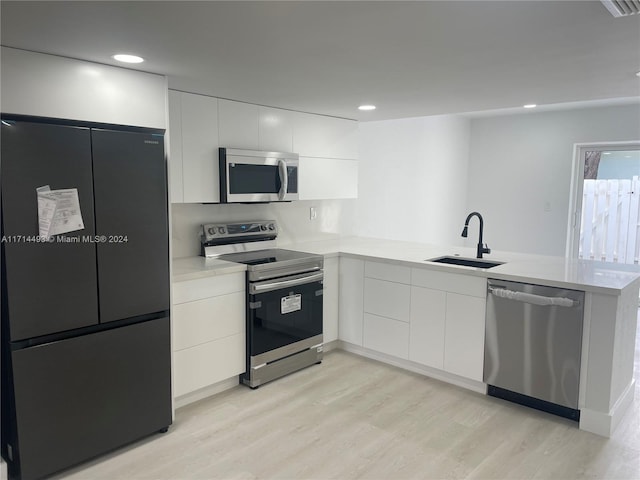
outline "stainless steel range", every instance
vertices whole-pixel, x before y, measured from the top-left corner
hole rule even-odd
[[[246,223],[208,224],[202,226],[202,255],[247,265],[246,304],[246,358],[246,371],[241,376],[241,381],[252,388],[311,365],[321,362],[323,355],[322,319],[323,279],[323,256],[284,249],[274,248],[278,230],[276,221],[255,221]]]

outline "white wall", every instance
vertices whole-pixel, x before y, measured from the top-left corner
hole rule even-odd
[[[166,108],[167,86],[166,77],[159,75],[72,59],[11,48],[1,47],[1,112],[7,113],[146,127],[164,129],[166,125]]]
[[[196,256],[200,253],[199,230],[200,224],[220,222],[262,220],[273,219],[277,221],[280,230],[277,241],[279,246],[284,246],[288,243],[338,238],[339,236],[353,234],[355,200],[322,200],[264,204],[172,204],[172,258]],[[317,209],[317,218],[310,221],[309,210],[312,205]]]
[[[486,118],[474,118],[471,123],[468,194],[467,209],[481,212],[485,220],[485,240],[492,249],[560,256],[565,255],[569,201],[574,143],[639,140],[640,136],[640,105],[625,105],[620,106],[578,109],[552,112],[529,112],[521,114]],[[474,245],[477,241],[475,226],[471,230],[467,245]]]
[[[356,204],[356,233],[361,236],[403,240],[446,245],[459,245],[463,242],[460,235],[467,212],[467,197],[466,192],[469,138],[469,120],[458,116],[447,115],[361,123],[359,127],[359,197]]]

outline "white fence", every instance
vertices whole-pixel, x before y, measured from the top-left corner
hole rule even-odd
[[[581,229],[580,233],[579,258],[591,259],[612,262],[633,264],[638,263],[640,246],[638,239],[640,192],[640,183],[638,175],[631,180],[584,180]]]

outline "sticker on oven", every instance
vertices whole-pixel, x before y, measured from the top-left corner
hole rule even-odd
[[[285,314],[301,310],[301,294],[294,294],[296,295],[291,295],[281,298],[281,313]]]

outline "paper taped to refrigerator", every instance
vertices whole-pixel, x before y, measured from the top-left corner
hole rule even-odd
[[[47,185],[36,189],[38,198],[39,232],[39,236],[47,238],[56,235],[84,229],[84,225],[81,213],[77,188],[53,190]]]

